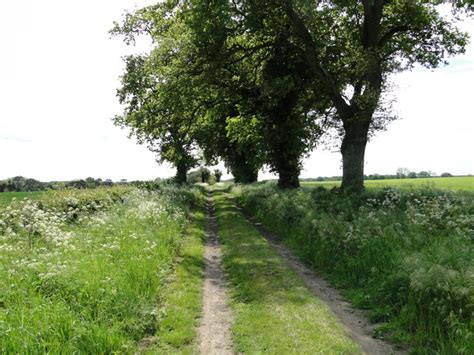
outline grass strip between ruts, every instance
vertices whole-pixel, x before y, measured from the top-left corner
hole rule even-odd
[[[356,354],[361,352],[357,345],[347,337],[341,325],[325,304],[309,292],[302,281],[259,233],[226,198],[221,192],[214,192],[218,223],[218,236],[223,248],[223,264],[229,279],[232,309],[234,313],[234,322],[232,330],[235,351],[254,354],[263,352],[276,354],[291,353],[306,354],[323,352],[327,354]]]

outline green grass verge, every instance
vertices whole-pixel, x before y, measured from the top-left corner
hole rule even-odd
[[[308,354],[320,353],[329,354],[356,354],[362,352],[346,335],[335,317],[323,302],[316,298],[307,290],[302,281],[259,233],[221,193],[217,192],[215,196],[219,229],[218,234],[223,247],[223,261],[231,286],[231,304],[234,314],[233,332],[234,349],[237,353],[260,354],[258,353],[285,354],[291,353]]]
[[[147,349],[146,353],[153,354],[157,353],[176,354],[192,354],[197,353],[197,329],[202,310],[203,253],[203,244],[207,224],[206,215],[203,207],[194,212],[189,226],[186,232],[186,238],[179,256],[175,271],[170,283],[165,289],[161,298],[155,344]]]
[[[367,189],[377,189],[389,187],[394,187],[406,189],[424,189],[428,188],[443,189],[457,191],[461,190],[464,191],[474,191],[474,176],[468,176],[464,177],[453,177],[443,178],[439,177],[429,178],[401,179],[371,180],[365,180],[364,183]],[[322,186],[327,188],[331,188],[340,186],[340,182],[334,181],[323,181],[321,182],[303,182],[300,184],[304,187],[313,187]]]

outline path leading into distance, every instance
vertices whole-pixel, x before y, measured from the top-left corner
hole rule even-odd
[[[205,268],[204,273],[203,306],[203,319],[199,330],[200,340],[200,350],[201,354],[232,354],[232,345],[230,328],[232,323],[232,313],[229,306],[227,283],[221,264],[221,248],[218,241],[217,232],[217,224],[213,199],[211,193],[209,193],[208,200],[208,223],[207,238],[204,253]]]

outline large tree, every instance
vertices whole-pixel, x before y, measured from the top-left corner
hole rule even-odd
[[[182,26],[178,19],[166,15],[173,7],[168,3],[163,3],[142,9],[133,14],[128,14],[122,24],[117,24],[111,33],[124,36],[127,43],[133,43],[137,35],[148,34],[155,43],[152,52],[144,55],[132,55],[125,58],[126,66],[125,72],[121,78],[122,85],[118,92],[119,102],[125,105],[124,113],[114,118],[116,124],[131,129],[131,135],[137,136],[139,142],[147,144],[150,149],[157,153],[159,162],[168,161],[177,168],[176,181],[180,183],[186,182],[187,171],[197,165],[198,160],[197,153],[195,121],[199,111],[198,78],[194,76],[188,64],[193,62],[193,53],[187,44],[188,40],[186,28]]]
[[[298,37],[305,54],[306,65],[317,79],[317,88],[330,98],[336,113],[335,118],[341,129],[342,137],[341,149],[343,164],[343,174],[342,189],[352,191],[360,191],[363,187],[365,147],[371,132],[384,126],[383,115],[377,119],[376,111],[380,108],[380,99],[385,89],[389,74],[408,69],[417,64],[430,68],[438,67],[448,55],[463,53],[468,37],[454,27],[454,20],[442,15],[439,6],[442,1],[391,0],[333,1],[320,1],[314,2],[295,0],[285,0],[280,3],[292,25],[292,35]],[[454,3],[462,7],[461,2]]]

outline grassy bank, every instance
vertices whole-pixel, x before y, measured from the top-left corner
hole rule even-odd
[[[415,353],[470,354],[474,352],[474,219],[474,195],[470,193],[451,193],[432,190],[402,191],[369,191],[360,196],[346,196],[325,189],[280,191],[272,184],[261,184],[233,189],[242,204],[269,227],[279,234],[284,240],[306,263],[323,272],[332,283],[344,289],[346,294],[357,306],[368,309],[374,321],[387,322],[378,335],[412,346]]]
[[[221,193],[217,193],[215,198],[219,229],[218,234],[223,247],[223,261],[231,286],[231,304],[234,314],[233,334],[234,350],[238,353],[256,354],[260,353],[281,354],[294,353],[297,348],[297,353],[353,354],[361,352],[346,336],[338,322],[326,306],[306,289],[302,281],[259,233]]]
[[[2,210],[0,229],[0,345],[1,353],[133,353],[143,345],[143,340],[154,336],[164,330],[167,324],[173,324],[177,317],[163,315],[164,310],[170,314],[173,307],[180,307],[180,295],[176,295],[172,280],[186,280],[186,272],[175,266],[179,255],[182,262],[188,262],[201,253],[199,232],[192,233],[190,238],[184,237],[188,222],[189,207],[199,192],[169,187],[157,192],[112,189],[62,192],[43,198],[39,202],[27,201],[10,205]],[[175,341],[165,338],[162,343],[171,347],[192,343],[192,329],[185,340]],[[194,293],[190,302],[194,304],[199,295],[195,295],[200,281],[195,276],[189,283]],[[188,319],[196,318],[199,312],[194,308]],[[188,272],[199,274],[191,268]]]

